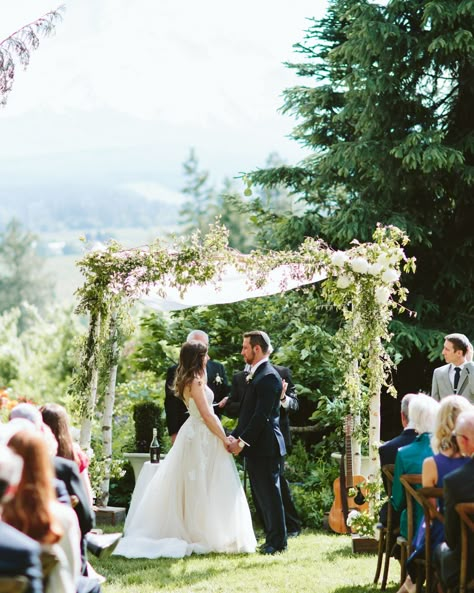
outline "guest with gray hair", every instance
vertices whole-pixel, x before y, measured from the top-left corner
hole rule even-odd
[[[391,501],[392,506],[395,511],[401,513],[400,522],[400,535],[407,537],[406,499],[403,487],[400,481],[400,476],[404,474],[421,474],[424,459],[433,455],[430,440],[435,426],[437,410],[439,406],[438,402],[426,394],[421,393],[410,399],[409,406],[409,417],[414,429],[418,435],[412,443],[400,448],[396,456]],[[420,506],[415,505],[414,524],[415,530],[424,515]]]
[[[43,593],[42,571],[40,557],[41,547],[37,542],[13,527],[2,521],[2,506],[14,494],[22,476],[23,460],[4,445],[0,445],[0,573],[1,577],[16,576],[24,576],[28,581],[26,593]]]
[[[396,456],[399,448],[411,444],[415,439],[417,434],[410,419],[409,404],[418,394],[408,393],[402,399],[400,413],[403,430],[399,435],[381,445],[379,449],[380,466],[391,464],[395,464]],[[383,525],[387,526],[387,512],[388,502],[385,502],[380,511],[379,520]],[[399,525],[399,517],[398,513],[393,513],[393,518],[392,525],[397,529]],[[387,492],[386,476],[382,473],[382,478],[385,491]]]
[[[471,403],[474,403],[474,364],[472,361],[472,346],[469,340],[464,334],[458,333],[453,333],[445,336],[444,346],[442,352],[446,364],[434,370],[433,374],[432,383],[431,396],[438,401],[447,396],[453,394],[462,395],[468,399]]]

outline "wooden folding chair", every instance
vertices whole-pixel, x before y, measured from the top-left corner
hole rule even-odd
[[[374,578],[374,583],[377,583],[380,576],[382,565],[384,565],[381,584],[381,590],[385,590],[387,582],[390,559],[395,541],[395,534],[393,528],[393,508],[390,502],[392,488],[394,468],[394,464],[387,464],[382,466],[381,470],[385,478],[386,493],[388,497],[387,512],[387,524],[385,527],[382,523],[378,523],[376,527],[380,532],[378,543],[378,553],[376,571]]]
[[[414,509],[416,502],[413,496],[413,492],[417,487],[421,487],[422,481],[421,474],[404,474],[400,476],[400,481],[404,488],[406,499],[407,523],[407,537],[399,536],[398,535],[397,542],[400,546],[401,553],[400,558],[401,569],[400,578],[400,584],[402,585],[405,581],[407,574],[406,566],[408,557],[409,557],[412,551],[413,539],[416,527],[414,524]]]
[[[424,564],[424,571],[426,580],[425,589],[427,593],[432,591],[433,574],[431,534],[431,519],[437,519],[444,524],[444,517],[438,509],[438,500],[443,497],[443,489],[434,487],[424,487],[417,490],[413,490],[412,494],[416,501],[420,504],[423,509],[425,525],[426,525],[425,538],[425,546],[424,561],[419,564]],[[421,592],[423,581],[423,570],[417,570],[417,593]]]
[[[460,518],[461,524],[461,553],[460,572],[459,593],[465,593],[473,588],[474,582],[467,583],[467,572],[469,557],[469,533],[474,535],[474,503],[459,503],[454,507]],[[473,554],[473,550],[471,548],[471,555]]]
[[[13,576],[0,576],[0,593],[24,593],[28,586],[29,582],[26,576],[20,575]]]

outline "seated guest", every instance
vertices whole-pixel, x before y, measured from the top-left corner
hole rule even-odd
[[[59,560],[47,578],[45,586],[45,593],[73,593],[77,591],[83,593],[100,593],[100,586],[96,580],[80,576],[81,563],[79,542],[81,536],[76,515],[72,509],[56,500],[52,484],[53,472],[45,442],[39,433],[23,430],[12,436],[8,444],[11,449],[23,459],[23,469],[21,478],[15,497],[4,506],[4,520],[41,544],[43,550],[50,552]]]
[[[57,456],[63,458],[68,459],[77,463],[84,488],[89,498],[89,505],[93,506],[93,494],[88,471],[89,461],[88,457],[78,444],[73,442],[68,415],[64,407],[57,404],[52,403],[41,406],[40,410],[42,417],[44,423],[49,426],[57,441],[58,445]]]
[[[13,495],[21,478],[23,462],[19,456],[14,454],[8,447],[0,444],[0,576],[13,576],[22,575],[28,579],[28,587],[25,593],[43,593],[42,571],[40,557],[41,547],[37,542],[6,523],[2,519],[2,505]]]
[[[412,443],[399,449],[396,457],[392,490],[391,503],[395,511],[401,513],[400,520],[400,533],[403,537],[407,537],[406,499],[404,489],[400,481],[400,476],[404,474],[421,474],[423,461],[433,454],[430,442],[431,434],[434,430],[436,414],[439,404],[435,399],[421,393],[411,400],[409,408],[410,418],[414,428],[418,435]],[[421,507],[416,503],[414,511],[414,524],[416,530],[421,520],[423,515]]]
[[[422,486],[442,488],[445,475],[463,466],[468,461],[461,454],[453,433],[457,417],[463,412],[473,408],[466,398],[456,395],[452,395],[442,398],[437,415],[434,432],[431,441],[431,445],[435,455],[424,460],[422,468]],[[407,562],[407,569],[408,575],[398,593],[414,593],[416,589],[415,583],[417,570],[415,560],[425,555],[425,541],[426,525],[424,519],[420,524],[414,540],[414,549]],[[432,550],[445,539],[443,525],[436,517],[431,523],[430,528]],[[437,501],[437,509],[443,514],[443,499]]]
[[[391,464],[395,464],[396,456],[399,448],[412,443],[415,439],[417,435],[412,422],[410,422],[409,409],[410,400],[418,394],[408,393],[402,399],[400,413],[403,430],[399,435],[381,445],[379,449],[380,466]],[[380,511],[380,521],[385,527],[387,524],[387,507],[389,503],[385,502]],[[394,512],[392,525],[394,529],[398,529],[399,523],[399,514]],[[382,478],[385,491],[387,493],[386,475],[382,474]]]
[[[463,412],[458,416],[455,427],[455,437],[461,452],[467,459],[467,464],[445,476],[444,483],[444,520],[445,542],[441,543],[435,551],[435,562],[443,589],[457,589],[459,582],[461,546],[461,528],[460,519],[455,509],[456,504],[464,502],[474,502],[474,411]],[[473,577],[474,557],[474,539],[470,533],[469,546],[469,558],[467,564],[469,576]]]

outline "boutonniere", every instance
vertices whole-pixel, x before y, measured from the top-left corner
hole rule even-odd
[[[214,381],[215,383],[219,385],[222,384],[223,380],[219,374],[217,373],[215,378]]]
[[[249,373],[246,377],[246,382],[249,383],[252,381],[253,377],[253,373]]]

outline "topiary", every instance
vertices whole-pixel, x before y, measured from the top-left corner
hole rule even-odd
[[[161,447],[163,444],[163,430],[162,409],[160,405],[152,401],[137,402],[133,407],[133,416],[135,428],[135,442],[136,452],[140,452],[144,453],[148,452],[152,438],[153,428],[157,428],[158,438]]]

